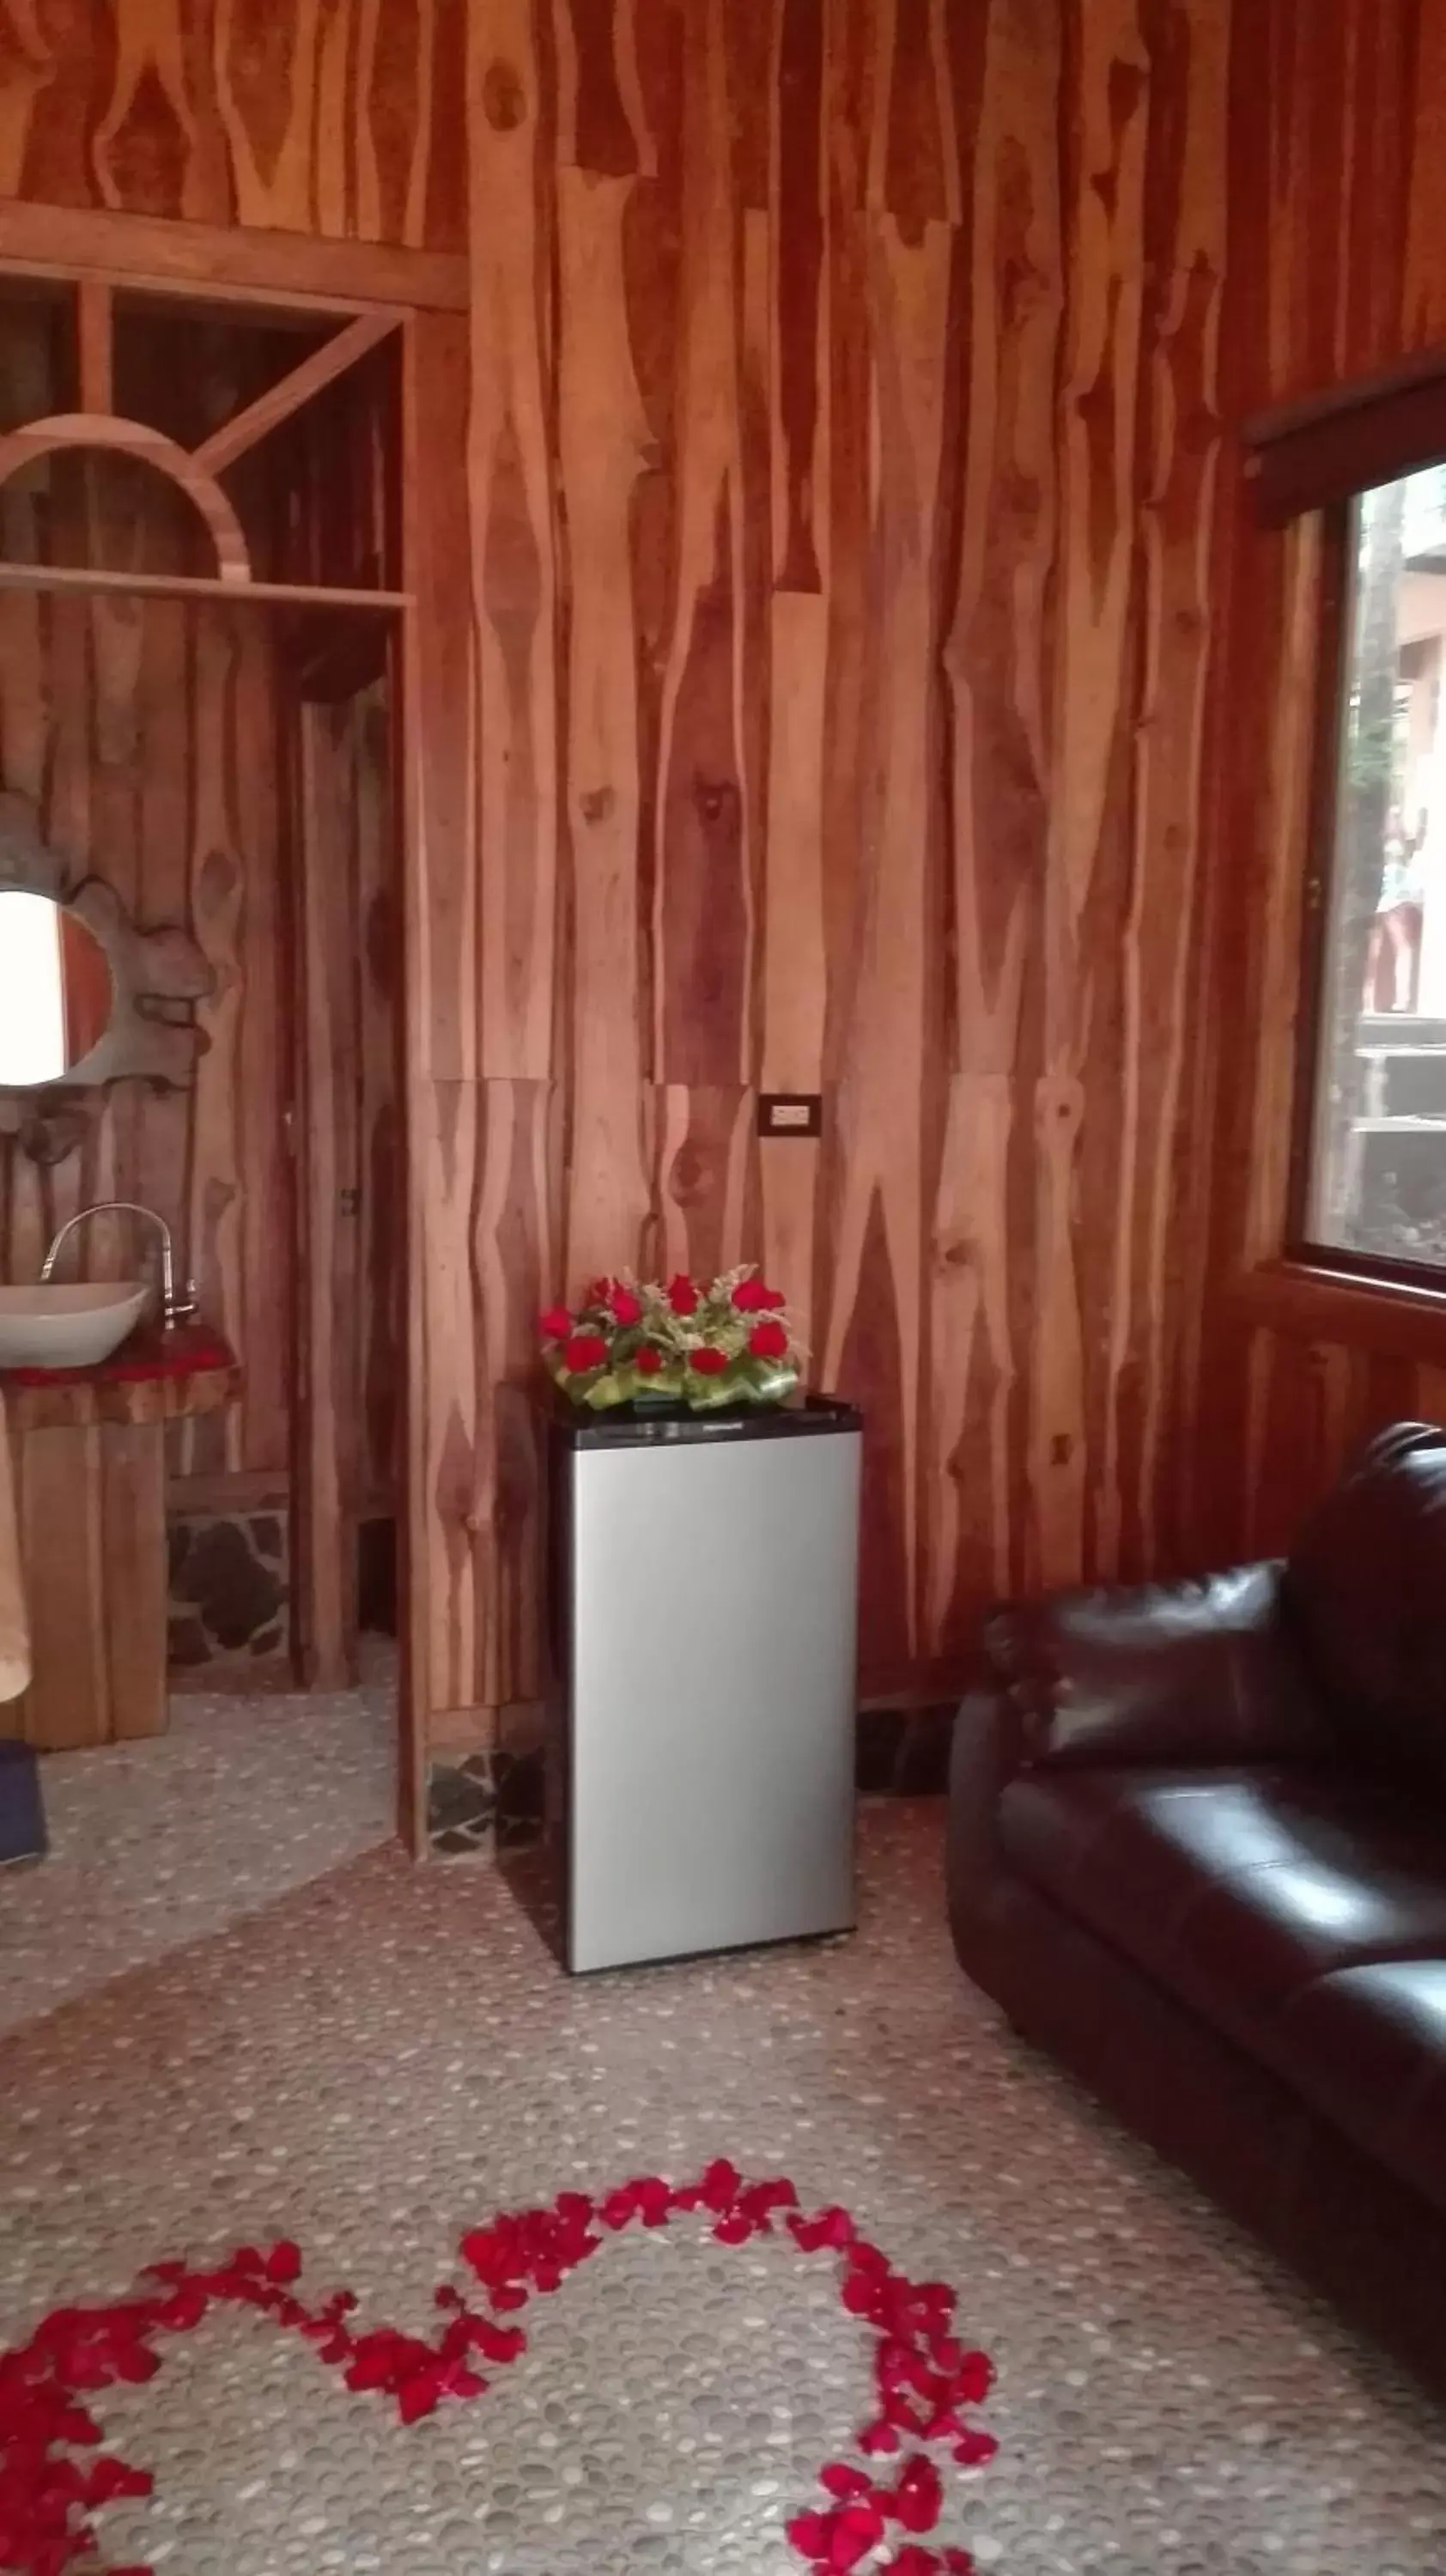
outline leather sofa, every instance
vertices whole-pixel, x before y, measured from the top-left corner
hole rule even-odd
[[[1403,1424],[1377,1437],[1307,1526],[1290,1558],[1194,1582],[1073,1594],[999,1612],[985,1626],[985,1677],[957,1718],[951,1783],[948,1876],[952,1932],[961,1964],[1029,2039],[1062,2060],[1141,2135],[1446,2392],[1446,1430]]]

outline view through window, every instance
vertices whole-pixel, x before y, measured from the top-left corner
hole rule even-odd
[[[1341,746],[1318,1049],[1307,1225],[1311,1242],[1361,1258],[1446,1266],[1446,637],[1446,470],[1443,464],[1365,493],[1352,505],[1352,585],[1346,637]]]

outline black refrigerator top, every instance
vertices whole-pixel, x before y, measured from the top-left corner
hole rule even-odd
[[[857,1407],[827,1394],[790,1398],[777,1405],[744,1404],[696,1411],[676,1402],[654,1408],[628,1404],[596,1412],[573,1403],[554,1387],[539,1393],[536,1400],[554,1435],[565,1447],[585,1449],[709,1444],[861,1432],[864,1420]]]

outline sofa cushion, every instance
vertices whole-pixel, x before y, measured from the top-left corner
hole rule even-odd
[[[1328,1703],[1340,1736],[1362,1760],[1446,1787],[1446,1429],[1399,1423],[1376,1437],[1308,1522],[1287,1564],[1283,1601],[1314,1679]]]
[[[1058,1593],[999,1611],[986,1624],[983,1641],[990,1665],[1021,1721],[1021,1757],[1030,1764],[1280,1762],[1311,1754],[1337,1759],[1339,1749],[1282,1608],[1283,1566],[1270,1561],[1199,1579]]]
[[[1279,2021],[1294,1996],[1332,1970],[1384,1960],[1446,1957],[1446,1826],[1390,1791],[1325,1771],[1252,1768],[1238,1772],[1104,1769],[1022,1774],[1005,1791],[998,1811],[1003,1852],[1021,1874],[1199,2012],[1282,2072]]]
[[[1446,2211],[1446,1958],[1382,1963],[1341,1971],[1316,1980],[1292,1997],[1282,2019],[1278,2040],[1282,2064],[1303,2095],[1369,2154]]]

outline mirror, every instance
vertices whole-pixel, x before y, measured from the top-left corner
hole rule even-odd
[[[56,1164],[75,1151],[101,1113],[109,1085],[139,1081],[161,1088],[188,1088],[208,1041],[196,1007],[217,990],[217,976],[187,926],[175,922],[143,928],[135,923],[119,893],[99,875],[83,873],[43,839],[35,803],[0,784],[0,1173],[9,1138],[37,1164]]]
[[[95,934],[77,913],[46,893],[0,886],[0,1086],[27,1089],[55,1084],[80,1068],[105,1036],[111,1020],[114,995],[110,961]]]

